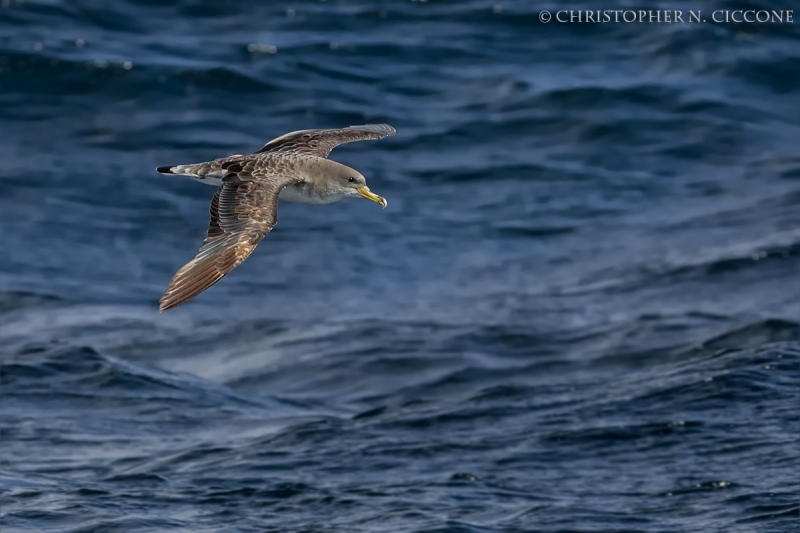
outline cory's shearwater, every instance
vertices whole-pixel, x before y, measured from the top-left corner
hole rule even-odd
[[[160,312],[165,311],[186,302],[211,286],[246,259],[261,240],[276,224],[278,199],[314,205],[329,204],[348,197],[360,196],[386,207],[387,200],[371,192],[363,175],[351,168],[327,159],[331,150],[339,144],[362,140],[377,140],[395,134],[395,129],[385,124],[355,126],[339,129],[295,131],[274,139],[252,154],[231,156],[204,163],[158,167],[157,171],[163,174],[187,176],[211,184],[220,186],[212,200],[210,208],[210,222],[206,238],[196,257],[177,272],[160,300]]]

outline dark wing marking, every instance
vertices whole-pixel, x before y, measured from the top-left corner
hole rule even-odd
[[[288,133],[269,142],[255,153],[272,152],[291,152],[312,155],[327,158],[332,149],[343,143],[364,140],[378,140],[388,136],[393,136],[396,132],[394,128],[386,124],[375,124],[371,125],[351,126],[347,128],[333,129],[304,130]]]
[[[248,171],[246,167],[240,174],[226,177],[212,200],[210,208],[210,222],[206,238],[196,257],[180,269],[172,279],[169,286],[160,300],[160,311],[162,312],[182,304],[209,288],[246,259],[252,252],[260,241],[276,225],[278,196],[283,188],[297,180],[259,175],[259,169]],[[241,179],[246,175],[253,179]]]

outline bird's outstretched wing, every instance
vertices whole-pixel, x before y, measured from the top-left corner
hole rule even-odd
[[[302,130],[289,133],[270,141],[255,153],[274,152],[294,152],[327,158],[332,149],[340,144],[363,140],[376,140],[395,135],[395,129],[387,124],[374,124],[370,125],[351,126],[346,128],[331,129]]]
[[[249,256],[263,237],[273,228],[277,221],[277,209],[278,197],[282,189],[298,180],[290,177],[272,176],[266,171],[253,167],[252,162],[239,162],[233,167],[234,173],[228,174],[212,200],[210,208],[210,222],[206,238],[196,257],[177,272],[160,300],[160,311],[163,312],[184,303],[213,285]]]

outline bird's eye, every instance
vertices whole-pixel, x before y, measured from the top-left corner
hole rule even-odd
[[[348,180],[348,182],[352,182],[351,183],[356,181],[356,178],[352,177],[349,177]]]

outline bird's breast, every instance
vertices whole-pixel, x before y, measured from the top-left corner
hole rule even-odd
[[[311,189],[306,183],[300,183],[287,186],[280,192],[279,199],[291,202],[304,204],[321,205],[332,203],[342,199],[344,196],[336,192],[324,191],[319,191]]]

